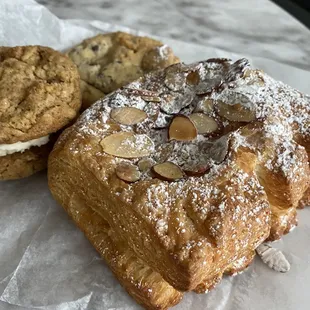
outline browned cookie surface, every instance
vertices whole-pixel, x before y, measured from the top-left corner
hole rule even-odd
[[[115,33],[101,34],[83,41],[83,42],[72,49],[68,53],[69,57],[73,60],[78,67],[82,79],[83,105],[86,108],[103,96],[135,80],[148,72],[163,68],[175,63],[179,62],[179,60],[168,46],[163,44],[159,41],[146,37],[142,37],[120,32]]]
[[[76,67],[72,61],[67,57],[58,52],[47,47],[35,46],[21,46],[13,48],[5,47],[0,47],[0,144],[10,144],[22,141],[27,141],[45,136],[60,129],[67,124],[75,117],[80,107],[80,100],[79,75]]]

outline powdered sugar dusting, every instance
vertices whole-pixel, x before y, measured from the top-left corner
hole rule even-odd
[[[159,47],[157,47],[159,52],[159,56],[163,59],[166,59],[169,55],[169,49],[168,45],[164,44],[166,45],[163,45]]]
[[[217,119],[216,102],[220,101],[230,106],[238,105],[255,111],[257,120],[263,124],[263,136],[268,140],[272,141],[276,156],[264,162],[268,170],[277,170],[281,169],[288,179],[293,180],[300,177],[302,173],[295,173],[302,169],[295,150],[303,148],[294,142],[295,135],[310,136],[309,122],[310,106],[308,97],[289,87],[280,82],[274,80],[266,74],[260,71],[250,69],[248,62],[243,59],[235,63],[225,59],[212,59],[188,66],[176,65],[170,67],[165,78],[162,72],[157,74],[150,74],[127,86],[122,90],[117,91],[96,104],[81,117],[79,131],[94,135],[102,135],[110,128],[109,124],[111,109],[118,107],[131,106],[146,111],[149,118],[136,126],[137,132],[146,134],[154,140],[156,154],[150,156],[156,162],[171,161],[186,171],[197,173],[212,170],[214,166],[220,164],[225,158],[227,150],[222,146],[223,150],[213,151],[216,144],[216,137],[220,136],[221,132],[214,136],[206,135],[199,135],[195,140],[188,142],[168,141],[167,127],[175,114],[181,113],[186,114],[195,109],[195,104],[201,102],[201,98],[212,100],[213,104],[211,115]],[[239,143],[235,143],[235,152],[239,146],[247,146],[256,151],[257,156],[261,156],[260,150],[256,150],[242,135],[234,134],[234,140],[239,139]],[[199,85],[187,85],[186,76],[191,72],[199,72]],[[154,102],[146,102],[142,96],[154,96],[159,99]],[[224,128],[229,128],[233,123],[228,120],[220,119]],[[132,131],[131,127],[119,125],[120,129],[126,131]],[[158,90],[159,76],[165,81]],[[157,48],[165,55],[166,46]],[[99,116],[100,117],[101,127],[97,126]],[[136,140],[138,146],[144,144]],[[214,157],[215,153],[220,159]]]
[[[256,177],[254,163],[252,167],[249,159],[236,160],[242,148],[257,157],[257,164],[263,164],[272,172],[281,171],[287,182],[298,182],[304,178],[304,162],[307,161],[304,148],[296,142],[310,137],[309,119],[310,111],[310,101],[308,97],[272,78],[260,71],[251,69],[247,61],[243,59],[235,63],[225,59],[214,59],[190,65],[176,65],[160,72],[149,74],[98,102],[81,116],[75,127],[79,134],[94,137],[99,140],[116,131],[130,131],[135,133],[135,140],[128,139],[122,142],[138,149],[143,146],[145,135],[154,143],[153,153],[146,157],[154,164],[162,163],[168,161],[179,166],[185,173],[183,179],[171,182],[156,179],[151,169],[143,171],[141,179],[143,190],[135,183],[128,186],[133,194],[129,199],[134,199],[135,188],[141,200],[132,202],[139,215],[147,222],[151,224],[154,232],[166,247],[170,249],[179,260],[191,257],[191,251],[205,251],[213,255],[218,250],[220,254],[218,260],[227,260],[227,264],[235,263],[235,267],[244,264],[246,257],[238,258],[236,252],[239,256],[249,248],[253,249],[268,237],[270,221],[270,210],[265,191]],[[178,114],[189,115],[193,112],[202,108],[206,101],[211,105],[205,106],[208,116],[213,117],[219,126],[218,130],[209,134],[198,134],[196,138],[190,141],[180,141],[170,140],[168,136],[168,127],[173,117]],[[146,111],[148,118],[139,124],[131,126],[123,126],[111,120],[110,115],[112,108],[130,106]],[[249,110],[254,113],[254,121],[233,121],[219,113],[219,103],[223,103],[228,111],[236,114]],[[166,46],[158,47],[160,57],[165,57]],[[139,158],[128,160],[134,164],[138,164]],[[232,253],[224,252],[229,243]],[[187,77],[193,72],[198,74],[192,74],[190,84]]]

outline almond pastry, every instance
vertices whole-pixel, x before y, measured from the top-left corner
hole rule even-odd
[[[266,240],[277,240],[296,225],[296,209],[301,199],[310,195],[306,193],[309,186],[309,148],[310,134],[309,127],[310,101],[308,97],[262,72],[252,69],[246,58],[233,62],[227,59],[211,59],[190,65],[178,64],[157,72],[148,74],[98,102],[82,114],[76,124],[65,131],[58,141],[50,157],[48,175],[50,189],[55,198],[75,220],[105,259],[130,294],[143,306],[149,309],[167,309],[180,300],[182,291],[206,292],[219,283],[224,273],[233,274],[240,272],[250,264],[257,248],[269,265],[276,266],[266,250],[258,247]],[[116,121],[110,119],[114,108],[131,107],[144,111],[148,117],[132,126],[118,122],[119,128],[111,127]],[[111,237],[107,252],[102,250],[100,239],[94,242],[96,226],[88,226],[89,218],[75,215],[83,208],[97,220],[106,223]],[[113,248],[121,248],[127,253],[113,259],[106,255]],[[159,285],[152,285],[152,294],[146,295],[146,288],[155,277]],[[134,264],[127,268],[124,264],[131,256]],[[131,280],[124,282],[125,275],[132,276]],[[140,278],[142,285],[135,285]],[[158,98],[150,100],[144,96]]]

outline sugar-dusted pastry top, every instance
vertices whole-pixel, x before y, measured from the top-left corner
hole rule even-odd
[[[292,167],[298,169],[299,164],[294,155],[297,149],[304,148],[294,142],[296,141],[307,148],[310,134],[310,98],[280,82],[276,81],[261,71],[252,69],[246,59],[240,59],[234,63],[226,59],[211,59],[190,65],[177,64],[155,74],[150,74],[115,92],[83,114],[79,122],[79,131],[99,136],[101,145],[104,152],[111,155],[127,164],[120,167],[118,175],[127,182],[156,176],[169,180],[180,180],[192,175],[208,177],[209,168],[215,168],[227,157],[229,141],[233,135],[238,144],[253,148],[260,157],[257,138],[250,142],[243,136],[241,128],[255,124],[260,127],[259,131],[265,142],[270,143],[275,150],[277,156],[276,160],[266,160],[267,169],[279,169],[290,178],[299,178]],[[96,133],[91,129],[96,126]],[[128,163],[136,165],[130,167]]]
[[[104,158],[104,168],[101,172],[101,177],[109,182],[111,176],[117,176],[125,188],[121,198],[127,202],[132,202],[138,193],[143,196],[144,212],[158,229],[159,234],[166,234],[168,225],[162,216],[169,209],[167,206],[175,203],[181,195],[187,196],[187,203],[197,209],[195,215],[203,221],[212,210],[212,199],[218,200],[223,193],[219,190],[219,179],[223,176],[236,178],[232,182],[242,192],[251,192],[250,200],[260,196],[263,190],[255,176],[247,173],[250,168],[233,170],[238,151],[245,148],[253,151],[258,159],[267,170],[284,175],[285,182],[303,183],[308,171],[304,169],[307,158],[304,147],[294,142],[295,138],[302,144],[306,144],[309,134],[309,97],[273,79],[261,71],[252,69],[246,59],[241,59],[235,62],[225,59],[211,59],[190,65],[178,64],[171,66],[164,70],[149,74],[113,93],[82,114],[74,128],[87,142],[72,146],[72,152],[90,154],[92,149],[98,150],[97,154]],[[228,191],[230,196],[238,199],[237,191]],[[217,209],[225,214],[225,203]],[[161,213],[162,218],[157,221],[158,210],[166,210]],[[300,198],[298,194],[292,205]],[[255,163],[247,162],[249,167]],[[114,195],[122,195],[115,191]],[[181,224],[180,232],[184,231]]]
[[[309,185],[308,145],[309,137],[309,98],[258,70],[252,69],[247,60],[242,59],[235,62],[225,59],[211,59],[190,65],[178,64],[147,75],[100,100],[82,114],[76,124],[62,134],[49,159],[49,184],[53,194],[66,208],[69,195],[82,195],[90,207],[107,221],[119,239],[124,241],[135,254],[163,276],[166,281],[179,290],[205,291],[214,285],[224,272],[237,269],[238,262],[250,262],[254,251],[266,238],[277,239],[296,225],[296,206]]]

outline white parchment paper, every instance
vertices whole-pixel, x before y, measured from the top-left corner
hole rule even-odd
[[[52,199],[47,186],[46,173],[42,172],[27,179],[0,183],[0,309],[7,310],[39,309],[52,310],[97,310],[101,309],[128,310],[140,309],[119,284],[107,267],[83,235],[70,220],[63,209]],[[217,288],[206,295],[186,294],[185,298],[175,309],[180,310],[190,309],[231,310],[274,310],[308,310],[310,306],[310,208],[299,211],[299,227],[274,245],[282,249],[291,263],[291,271],[286,274],[280,274],[270,270],[257,258],[248,270],[238,276],[225,278]],[[63,50],[82,40],[99,32],[108,32],[118,30],[133,32],[129,29],[96,21],[90,22],[75,20],[64,21],[57,18],[43,7],[30,0],[0,0],[0,45],[12,46],[16,45],[37,44],[50,46],[56,49]],[[310,72],[305,71],[266,59],[248,57],[255,65],[275,77],[305,92],[310,93]],[[212,57],[225,57],[236,58],[242,56],[212,48],[161,38],[165,43],[169,44],[185,63]],[[240,51],[241,55],[246,55],[246,51]]]

